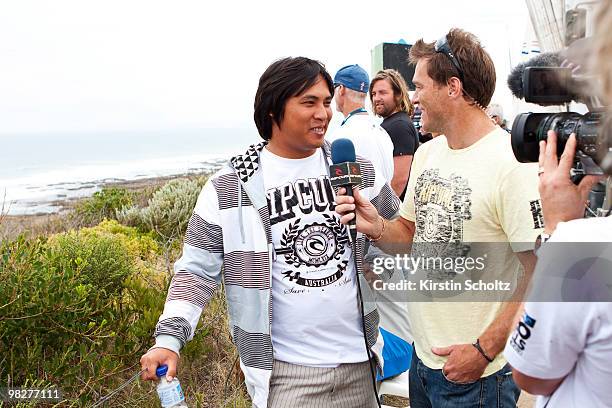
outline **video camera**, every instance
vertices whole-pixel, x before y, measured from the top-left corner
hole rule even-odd
[[[577,148],[570,177],[577,185],[585,175],[612,175],[612,118],[600,95],[599,79],[590,70],[592,66],[591,38],[573,39],[571,45],[558,53],[543,53],[515,67],[508,77],[508,85],[514,96],[542,106],[565,105],[567,112],[549,113],[521,113],[517,115],[512,126],[511,137],[512,149],[517,160],[521,162],[537,162],[539,155],[539,142],[547,139],[547,130],[554,130],[557,135],[557,152],[559,156],[563,153],[567,141],[572,133],[576,134]],[[608,182],[596,184],[590,194],[590,214],[602,214],[602,206],[610,208],[612,197],[612,178],[608,177]],[[589,111],[584,114],[569,111],[569,104],[573,101],[585,104]]]
[[[605,159],[610,153],[612,147],[611,138],[611,122],[606,108],[600,101],[599,97],[592,93],[593,83],[597,79],[574,74],[572,68],[562,66],[559,54],[546,53],[538,56],[514,69],[508,80],[509,87],[515,96],[522,98],[527,102],[534,103],[544,106],[568,104],[573,101],[585,103],[590,111],[585,114],[573,112],[547,113],[521,113],[515,118],[512,128],[511,137],[513,152],[519,162],[537,162],[539,154],[539,141],[547,139],[547,130],[554,130],[558,136],[557,153],[561,154],[570,135],[575,132],[577,143],[577,148],[572,178],[577,183],[585,175],[595,175],[612,174],[612,163]]]

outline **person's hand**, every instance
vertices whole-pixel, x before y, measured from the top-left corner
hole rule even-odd
[[[539,168],[539,188],[542,204],[542,210],[546,233],[551,234],[555,229],[558,223],[584,217],[585,205],[589,193],[593,185],[599,180],[601,176],[585,176],[577,186],[569,179],[577,144],[575,134],[570,135],[560,159],[557,158],[557,136],[554,131],[548,130],[548,141],[540,141]]]
[[[443,375],[450,381],[458,383],[470,383],[478,380],[484,372],[488,364],[488,362],[472,344],[459,344],[446,347],[432,347],[432,352],[439,356],[448,356],[447,360],[442,369]]]
[[[372,237],[379,237],[383,227],[381,218],[373,204],[361,195],[359,190],[356,186],[353,190],[353,197],[347,196],[345,188],[340,188],[336,197],[336,212],[341,216],[340,220],[342,224],[346,224],[356,216],[356,226],[358,231]]]
[[[160,366],[165,364],[169,367],[165,378],[170,382],[176,375],[179,356],[174,352],[165,348],[158,347],[151,349],[140,358],[141,368],[144,370],[141,374],[141,379],[155,381],[159,378],[156,375],[156,369]]]

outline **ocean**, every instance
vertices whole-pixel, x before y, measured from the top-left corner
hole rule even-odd
[[[99,190],[104,183],[200,172],[219,168],[230,157],[244,150],[251,144],[261,141],[255,129],[202,129],[204,130],[141,132],[118,132],[75,134],[46,134],[0,135],[0,212],[12,215],[51,213],[59,211],[58,200],[88,196]]]

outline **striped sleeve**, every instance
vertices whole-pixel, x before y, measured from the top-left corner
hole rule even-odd
[[[188,225],[183,247],[182,256],[176,262],[174,266],[174,274],[168,292],[163,312],[155,329],[156,347],[163,347],[178,352],[193,336],[203,309],[207,304],[220,284],[223,259],[223,234],[220,219],[217,195],[213,182],[209,180],[200,193],[197,203]]]
[[[376,208],[379,214],[386,219],[392,219],[396,217],[398,213],[400,204],[400,200],[390,186],[383,176],[375,171],[374,168],[371,168],[372,176],[369,177],[373,180],[371,183],[372,185],[370,189],[370,201]]]

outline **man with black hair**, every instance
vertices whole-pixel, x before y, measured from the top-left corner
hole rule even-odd
[[[365,239],[360,233],[356,245],[358,253],[352,254],[347,231],[334,212],[335,195],[329,179],[330,149],[324,138],[332,113],[330,105],[334,92],[332,79],[320,62],[306,58],[283,58],[270,65],[261,77],[255,99],[254,119],[263,142],[251,146],[244,154],[236,156],[207,182],[200,195],[186,233],[182,256],[176,263],[164,310],[155,331],[156,345],[142,357],[143,378],[154,380],[157,365],[168,364],[168,376],[175,376],[179,350],[192,338],[202,310],[222,281],[225,287],[231,333],[239,354],[247,388],[255,407],[374,407],[375,399],[366,344],[380,362],[382,342],[377,335],[378,314],[359,262],[355,271],[351,256],[362,258]],[[363,175],[362,191],[388,219],[396,214],[399,202],[369,161],[358,158]],[[363,316],[366,332],[362,331],[362,316],[358,307],[357,278],[360,282],[364,304]]]

